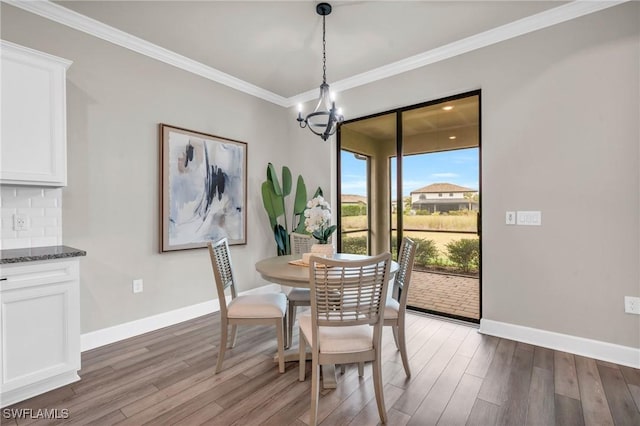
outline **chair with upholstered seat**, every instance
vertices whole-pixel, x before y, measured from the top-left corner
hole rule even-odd
[[[299,316],[300,343],[299,348],[299,381],[305,381],[306,344],[311,347],[312,364],[310,425],[316,425],[319,399],[319,366],[327,364],[343,364],[373,361],[373,380],[376,400],[381,421],[385,424],[387,417],[384,403],[381,364],[381,341],[386,295],[389,284],[389,275],[391,260],[390,252],[362,260],[340,260],[311,256],[309,270],[310,276],[311,314]]]
[[[235,347],[238,325],[275,325],[277,333],[277,341],[280,373],[285,372],[284,359],[284,325],[286,317],[286,296],[281,293],[263,293],[237,296],[236,286],[227,238],[208,244],[220,306],[220,315],[221,331],[219,352],[215,374],[221,370],[227,345],[227,338],[228,326],[232,325],[230,348]],[[226,288],[230,290],[231,300],[228,304],[225,295]]]
[[[288,323],[287,341],[286,348],[290,347],[292,340],[293,326],[295,322],[297,307],[310,306],[310,294],[309,289],[298,288],[294,288],[287,294],[288,302]],[[291,248],[292,254],[299,254],[308,253],[311,251],[311,247],[316,240],[310,235],[295,233],[291,233]]]
[[[395,275],[394,293],[398,292],[397,296],[387,298],[384,317],[384,325],[392,327],[395,342],[396,346],[400,352],[404,369],[407,377],[411,375],[406,346],[405,329],[405,315],[409,288],[417,245],[411,238],[404,237],[402,241],[398,257],[399,268]]]

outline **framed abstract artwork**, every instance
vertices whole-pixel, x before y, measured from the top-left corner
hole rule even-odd
[[[208,242],[227,237],[230,244],[246,244],[247,150],[247,143],[163,124],[159,124],[161,161],[161,252],[206,247]]]

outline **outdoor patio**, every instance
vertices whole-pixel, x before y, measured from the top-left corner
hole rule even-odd
[[[415,307],[478,320],[479,316],[479,280],[474,278],[426,272],[414,270],[411,277],[411,284],[408,296],[408,305]]]

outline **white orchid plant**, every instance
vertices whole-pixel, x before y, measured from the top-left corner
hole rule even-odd
[[[330,225],[331,219],[331,209],[329,203],[321,196],[317,196],[308,201],[307,208],[304,212],[306,230],[316,238],[320,244],[328,244],[331,234],[337,229],[336,225]]]

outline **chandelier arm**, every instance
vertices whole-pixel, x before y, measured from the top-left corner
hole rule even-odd
[[[334,108],[332,108],[329,114],[329,118],[327,122],[326,128],[323,134],[323,138],[325,141],[329,138],[328,137],[335,133],[335,112]]]

